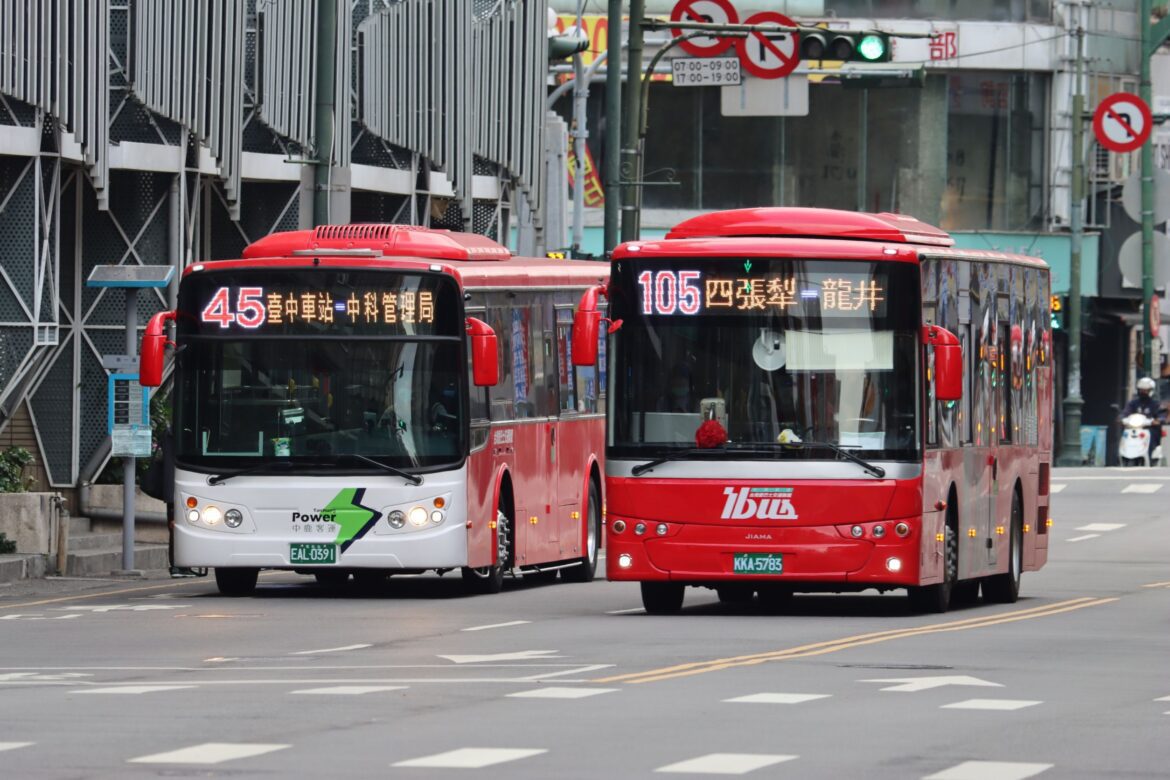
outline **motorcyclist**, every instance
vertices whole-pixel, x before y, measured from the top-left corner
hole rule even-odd
[[[1127,403],[1121,415],[1122,419],[1136,413],[1141,413],[1155,422],[1150,429],[1150,453],[1159,446],[1162,436],[1162,423],[1165,417],[1165,412],[1158,401],[1153,396],[1153,391],[1157,385],[1151,377],[1143,377],[1137,381],[1137,395]]]

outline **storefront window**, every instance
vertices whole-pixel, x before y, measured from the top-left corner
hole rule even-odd
[[[1051,9],[1049,0],[825,0],[824,5],[826,15],[843,18],[852,17],[925,19],[939,20],[967,20],[1001,22],[1051,21]]]

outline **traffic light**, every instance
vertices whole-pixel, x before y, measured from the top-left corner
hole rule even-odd
[[[887,34],[873,31],[838,31],[826,29],[822,32],[800,33],[801,60],[826,60],[850,62],[875,63],[889,62],[892,56],[890,45],[890,38]]]
[[[1057,295],[1052,295],[1050,299],[1050,325],[1053,330],[1058,330],[1062,328],[1064,319],[1063,310],[1063,302],[1061,297]]]
[[[586,50],[590,43],[589,37],[579,34],[567,34],[548,36],[548,58],[550,62],[559,61]]]

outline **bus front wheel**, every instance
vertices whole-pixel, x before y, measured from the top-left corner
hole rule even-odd
[[[582,558],[578,559],[577,565],[563,570],[561,576],[566,582],[591,582],[594,578],[597,566],[601,532],[600,503],[600,497],[596,483],[591,480],[589,489],[586,516],[587,525],[586,529],[585,554]]]
[[[1020,496],[1017,491],[1013,496],[1011,512],[1008,571],[1004,573],[990,576],[983,580],[982,588],[985,600],[992,603],[1014,603],[1018,600],[1022,569],[1022,528],[1023,510]]]
[[[641,582],[641,594],[645,611],[650,614],[665,614],[678,612],[681,608],[684,598],[685,585],[671,582]]]
[[[497,565],[477,568],[465,567],[461,570],[465,591],[475,594],[491,594],[498,593],[502,590],[505,571],[509,568],[508,562],[511,554],[510,533],[510,523],[508,514],[500,507],[497,511],[496,526],[497,548]]]
[[[958,537],[953,525],[948,522],[945,529],[944,554],[944,582],[926,586],[913,586],[907,589],[912,611],[923,613],[945,613],[949,607],[953,588],[958,578]]]
[[[248,596],[253,594],[257,583],[259,570],[255,568],[217,568],[214,571],[217,587],[221,595],[232,597],[239,597]]]

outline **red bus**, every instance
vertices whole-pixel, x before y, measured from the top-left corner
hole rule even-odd
[[[613,253],[610,284],[585,293],[576,319],[582,360],[601,319],[598,296],[607,296],[612,324],[607,451],[607,572],[609,579],[639,581],[647,612],[678,611],[687,585],[714,588],[723,601],[785,602],[792,593],[908,589],[912,605],[922,611],[945,611],[950,603],[978,599],[1012,603],[1018,596],[1021,574],[1046,563],[1053,404],[1049,272],[1044,262],[1030,257],[955,249],[950,235],[907,216],[796,208],[760,208],[707,214],[678,224],[663,240],[624,243]]]
[[[273,234],[248,246],[241,259],[192,264],[181,277],[177,309],[153,316],[143,339],[141,382],[156,387],[162,380],[167,321],[174,321],[175,565],[214,568],[219,590],[232,596],[252,593],[260,569],[289,569],[316,576],[323,584],[380,580],[389,574],[460,569],[470,591],[497,592],[506,573],[539,574],[587,582],[594,576],[601,536],[605,369],[596,365],[573,365],[571,338],[573,307],[582,290],[606,280],[606,263],[514,258],[506,248],[482,236],[396,225],[347,225]]]

